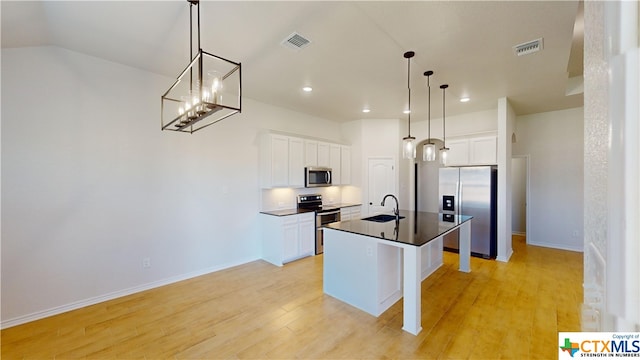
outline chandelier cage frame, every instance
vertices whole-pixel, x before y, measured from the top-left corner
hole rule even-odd
[[[200,46],[200,12],[198,0],[187,0],[190,6],[190,62],[167,91],[161,97],[161,126],[162,130],[192,133],[214,124],[242,111],[242,68],[241,63],[232,61],[205,51]],[[193,6],[197,6],[197,53],[193,57]]]

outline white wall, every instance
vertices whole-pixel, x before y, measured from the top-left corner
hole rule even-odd
[[[259,235],[257,225],[260,197],[258,182],[258,132],[264,128],[316,136],[330,139],[340,132],[340,124],[244,99],[242,113],[192,135],[160,131],[160,95],[173,83],[172,79],[54,47],[2,49],[2,257],[1,261],[2,327],[8,326],[260,258]],[[151,258],[151,268],[142,269],[143,257]]]
[[[527,224],[527,235],[529,244],[579,251],[583,250],[582,232],[583,226],[583,168],[583,107],[565,110],[549,112],[517,117],[516,143],[513,144],[513,155],[530,155],[530,201],[528,208],[531,222]]]

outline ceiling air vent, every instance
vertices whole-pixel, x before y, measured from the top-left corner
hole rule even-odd
[[[514,51],[517,56],[521,56],[526,55],[537,52],[543,49],[543,37],[535,40],[520,44],[513,47]]]
[[[281,44],[287,47],[295,50],[299,50],[309,45],[311,42],[310,40],[295,32],[294,32],[283,40]]]

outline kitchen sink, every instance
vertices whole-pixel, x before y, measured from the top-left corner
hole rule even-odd
[[[370,216],[372,217],[362,218],[361,220],[377,222],[386,222],[391,221],[396,219],[396,215],[382,214],[378,214],[380,215]],[[400,215],[399,219],[403,219],[405,217]]]

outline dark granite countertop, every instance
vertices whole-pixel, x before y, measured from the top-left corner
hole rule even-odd
[[[406,217],[397,222],[394,220],[382,223],[358,219],[349,220],[327,224],[325,228],[333,229],[381,239],[396,242],[418,246],[422,246],[463,223],[470,220],[473,217],[464,215],[445,215],[445,219],[443,219],[443,214],[438,213],[406,211],[401,210],[400,215]]]
[[[315,210],[291,208],[293,209],[286,209],[267,211],[262,211],[259,213],[263,214],[277,216],[287,216],[294,215],[311,212]],[[336,209],[356,206],[360,206],[362,204],[350,203],[338,203],[336,204],[328,204],[323,206],[323,209],[327,210],[328,209]]]

